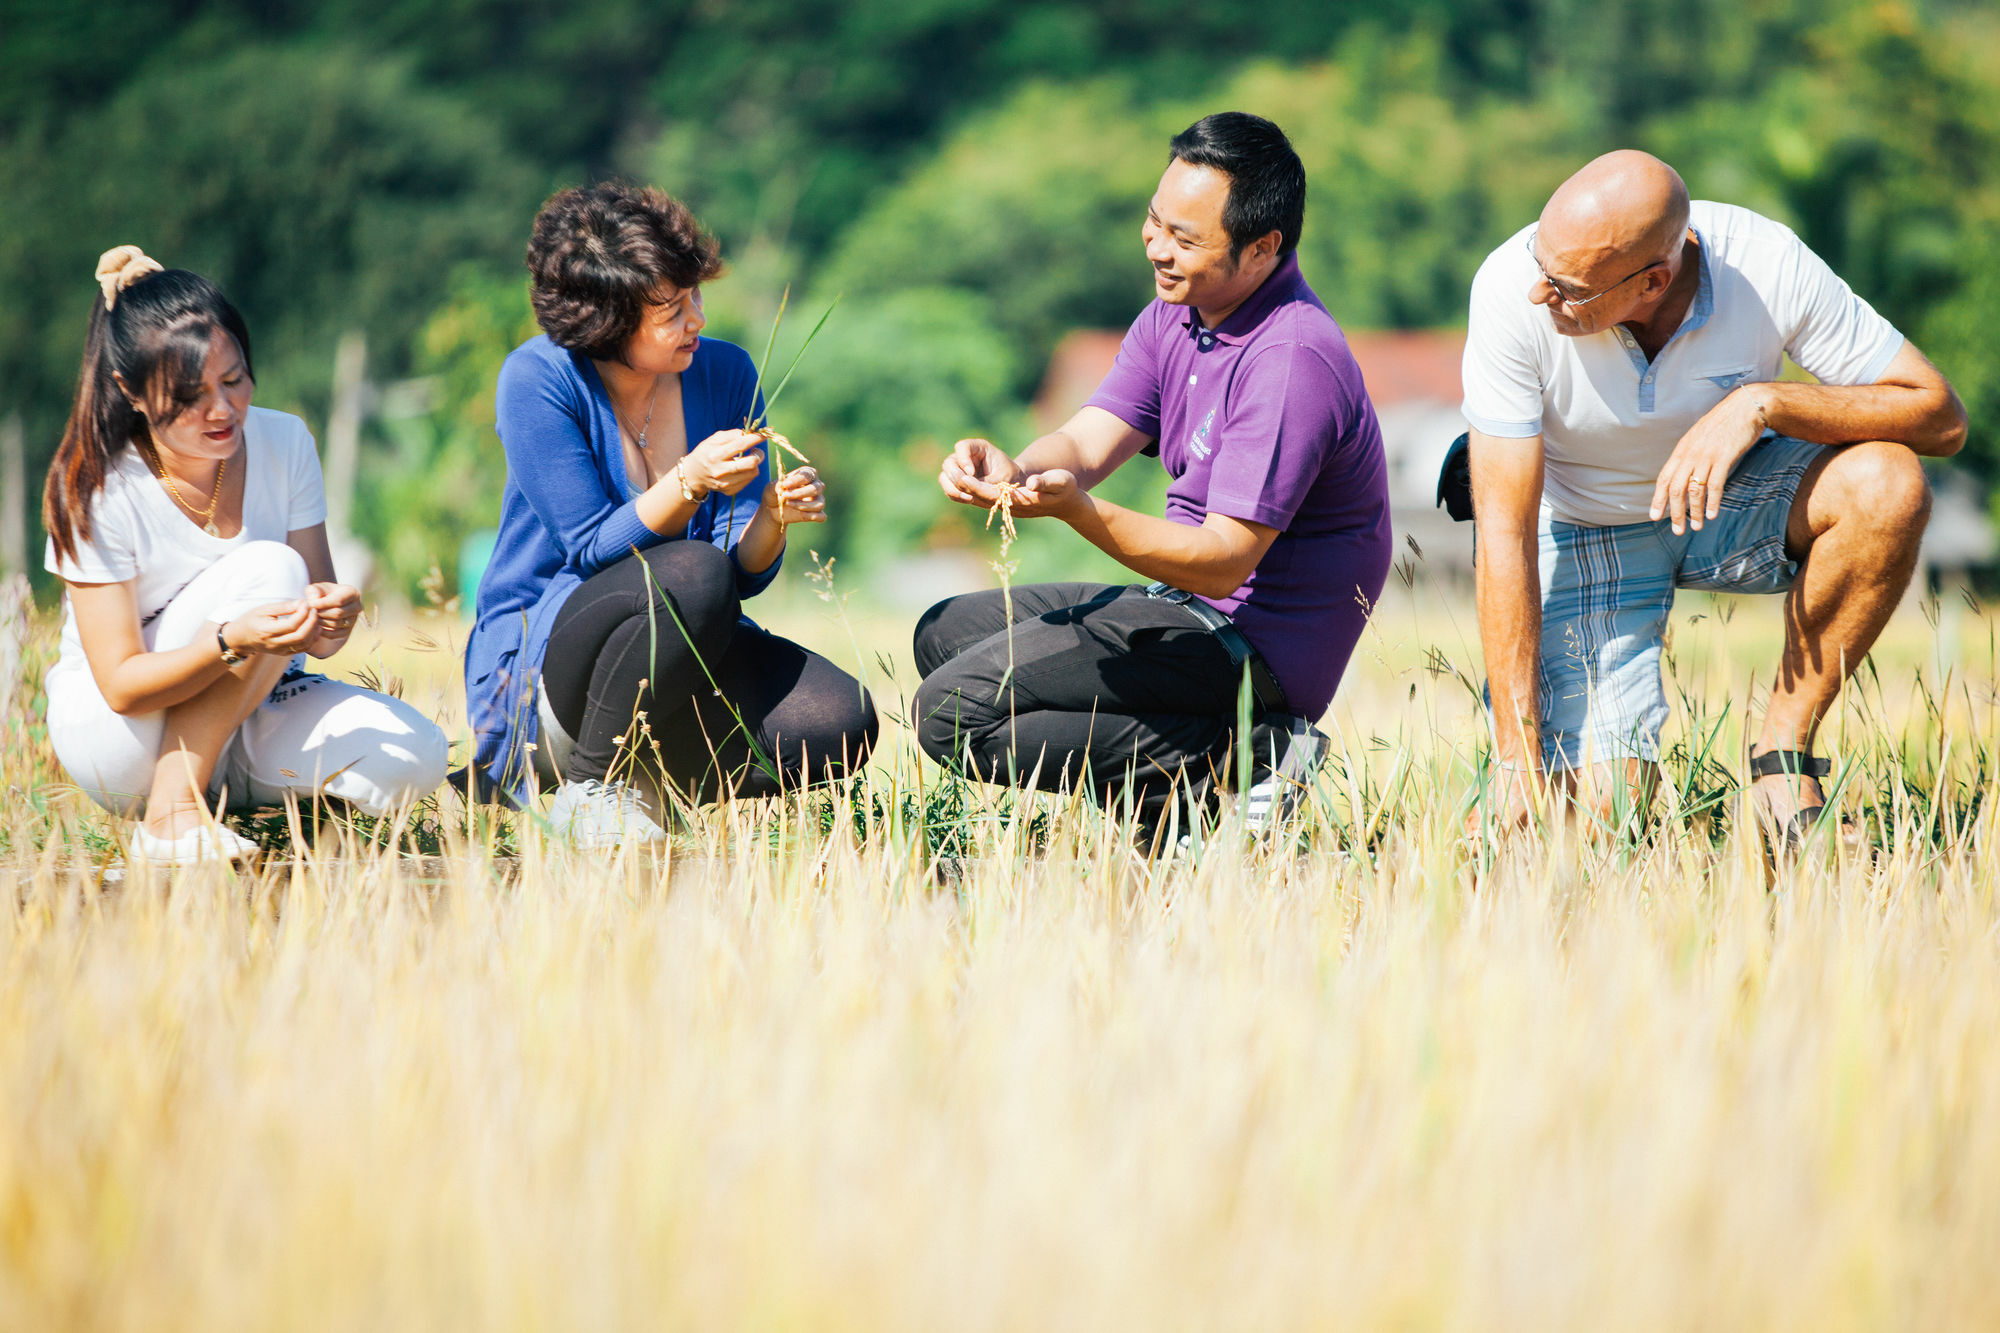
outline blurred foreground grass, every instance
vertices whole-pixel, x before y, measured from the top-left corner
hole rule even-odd
[[[1574,834],[1489,860],[1467,855],[1457,827],[1479,788],[1472,620],[1419,583],[1393,592],[1327,724],[1338,750],[1303,826],[1282,842],[1162,865],[1136,857],[1096,813],[1064,801],[1000,802],[916,762],[896,728],[856,794],[708,811],[662,861],[576,856],[517,821],[518,859],[495,860],[498,829],[442,806],[443,859],[396,856],[329,826],[313,850],[255,875],[98,882],[107,825],[60,791],[26,691],[8,724],[0,917],[0,1327],[104,1329],[1124,1328],[1988,1328],[2000,1323],[1990,1264],[2000,1249],[2000,913],[1995,903],[1993,619],[1966,601],[1906,608],[1825,742],[1877,850],[1868,858],[1820,854],[1772,881],[1734,806],[1743,708],[1761,693],[1777,638],[1776,604],[1685,602],[1674,620],[1675,758],[1656,831],[1641,839]],[[885,714],[909,691],[908,616],[833,610],[803,590],[764,609],[769,623],[850,664],[859,644]],[[459,728],[455,621],[418,615],[349,650]],[[940,862],[940,821],[959,836]]]

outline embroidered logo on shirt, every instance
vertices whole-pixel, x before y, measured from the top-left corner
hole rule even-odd
[[[1191,439],[1189,448],[1197,459],[1206,460],[1212,451],[1207,442],[1211,431],[1215,413],[1212,407]]]

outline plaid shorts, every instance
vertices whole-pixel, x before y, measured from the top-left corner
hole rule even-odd
[[[1540,709],[1544,763],[1550,772],[1629,757],[1657,763],[1658,741],[1670,710],[1660,669],[1664,633],[1676,587],[1739,594],[1780,593],[1790,588],[1799,566],[1785,555],[1789,511],[1801,480],[1824,446],[1775,435],[1752,447],[1728,477],[1716,519],[1676,536],[1668,520],[1611,526],[1575,525],[1544,517],[1539,541],[1543,620],[1540,653]]]

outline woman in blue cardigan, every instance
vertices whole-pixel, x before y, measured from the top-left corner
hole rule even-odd
[[[763,438],[741,427],[762,409],[753,362],[742,348],[702,336],[701,285],[722,271],[717,247],[682,205],[656,189],[611,184],[558,192],[537,215],[528,252],[533,310],[544,333],[511,352],[498,379],[497,427],[509,466],[498,542],[480,589],[465,670],[478,767],[490,784],[518,804],[528,798],[538,770],[561,778],[549,818],[578,845],[608,847],[665,839],[642,796],[661,782],[696,800],[771,793],[842,776],[860,766],[878,736],[874,707],[860,683],[822,657],[760,629],[741,614],[741,602],[772,583],[792,524],[825,521],[823,485],[810,467],[775,476]]]

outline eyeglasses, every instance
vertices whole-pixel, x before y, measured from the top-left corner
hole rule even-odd
[[[1534,244],[1539,230],[1530,233],[1525,244],[1543,282],[1547,283],[1563,303],[1572,308],[1582,307],[1600,299],[1632,279],[1654,268],[1667,264],[1665,259],[1653,261],[1632,272],[1594,295],[1585,297],[1572,296],[1568,288],[1548,274],[1535,253]]]

